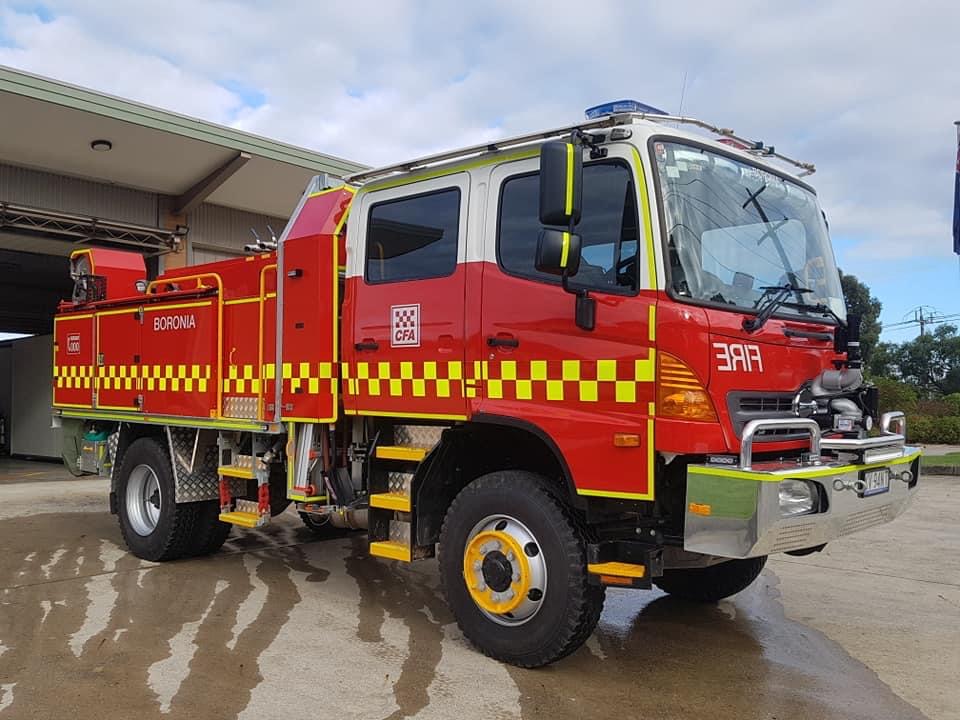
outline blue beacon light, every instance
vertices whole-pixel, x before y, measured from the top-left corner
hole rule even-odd
[[[604,116],[630,112],[651,114],[656,115],[667,115],[668,113],[655,107],[633,100],[624,99],[609,102],[588,108],[585,111],[586,118],[590,120],[600,118]]]

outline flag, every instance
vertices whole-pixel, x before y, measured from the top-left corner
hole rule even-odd
[[[960,121],[955,123],[957,130],[958,139],[957,162],[955,172],[954,207],[953,218],[953,251],[960,256]]]

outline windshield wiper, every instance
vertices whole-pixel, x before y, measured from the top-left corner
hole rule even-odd
[[[814,304],[785,302],[780,305],[805,312],[810,312],[825,315],[833,319],[840,327],[847,327],[847,322],[839,316],[827,305],[822,303]]]
[[[753,332],[762,328],[778,308],[788,303],[787,299],[791,294],[795,294],[799,297],[804,294],[814,292],[810,289],[788,283],[783,285],[762,287],[763,292],[754,307],[758,307],[765,298],[769,298],[765,304],[760,308],[756,316],[744,319],[743,328],[748,332]]]

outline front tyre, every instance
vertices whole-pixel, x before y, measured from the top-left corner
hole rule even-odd
[[[588,583],[584,533],[572,511],[549,489],[544,479],[529,472],[503,471],[479,477],[459,493],[446,513],[440,539],[440,573],[447,601],[464,635],[485,654],[498,660],[523,667],[536,667],[549,664],[574,651],[589,637],[598,622],[604,599],[604,588]]]
[[[146,560],[159,561],[176,559],[191,553],[196,534],[199,508],[197,503],[176,503],[174,482],[170,459],[163,445],[153,438],[140,438],[130,444],[123,456],[118,476],[117,491],[121,532],[128,547],[134,555]]]
[[[654,578],[653,582],[662,590],[673,596],[695,602],[713,603],[742,591],[758,577],[768,557],[762,557],[733,560],[702,568],[665,570],[662,577]]]

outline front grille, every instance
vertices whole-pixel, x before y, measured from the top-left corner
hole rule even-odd
[[[743,392],[733,391],[727,395],[727,405],[734,428],[738,436],[742,435],[743,426],[751,420],[762,419],[791,418],[795,417],[792,409],[794,393],[758,392]],[[792,440],[807,437],[806,433],[788,429],[759,431],[755,437],[755,441],[763,442]]]
[[[793,396],[777,395],[756,395],[752,396],[743,396],[739,398],[739,407],[742,412],[757,413],[792,413],[792,406]]]

